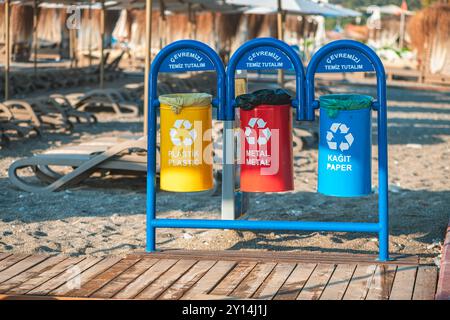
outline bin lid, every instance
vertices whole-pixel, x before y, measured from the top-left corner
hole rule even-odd
[[[170,106],[172,110],[176,113],[180,113],[182,108],[187,107],[203,107],[211,105],[212,99],[212,95],[205,93],[176,93],[174,94],[167,94],[159,96],[159,100],[160,104],[164,104]]]
[[[366,95],[354,94],[332,94],[328,95],[320,96],[320,107],[326,109],[328,116],[332,117],[336,117],[339,113],[340,110],[356,110],[370,108],[374,99],[370,96]]]
[[[261,89],[248,94],[239,95],[236,99],[236,105],[237,107],[245,110],[249,110],[253,109],[259,105],[285,105],[291,103],[291,97],[287,91],[283,89]]]

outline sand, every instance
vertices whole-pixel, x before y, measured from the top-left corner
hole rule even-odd
[[[138,135],[142,130],[142,118],[120,119],[111,114],[103,113],[99,115],[100,123],[94,126],[78,125],[72,135],[45,133],[43,137],[26,141],[13,141],[9,148],[0,150],[0,252],[49,253],[63,253],[71,255],[122,255],[145,250],[145,177],[95,177],[78,187],[52,194],[32,194],[15,189],[8,180],[7,169],[13,161],[33,154],[99,137],[132,133]],[[449,219],[450,189],[450,92],[414,91],[406,89],[389,88],[389,119],[390,251],[394,253],[419,255],[422,263],[439,263],[439,255],[445,229]],[[317,144],[295,155],[295,191],[279,194],[250,194],[250,207],[243,219],[269,219],[335,221],[377,221],[377,193],[367,197],[347,199],[327,197],[316,193],[317,175]],[[317,252],[376,253],[378,249],[377,235],[348,233],[306,232],[240,232],[229,230],[186,230],[160,229],[157,234],[158,249],[171,248],[222,250],[292,250],[312,253]],[[173,218],[204,218],[215,219],[220,217],[220,196],[180,194],[159,192],[157,197],[158,217]],[[353,91],[373,94],[372,87],[330,88],[335,91]],[[377,182],[377,169],[374,165],[373,184]],[[376,161],[376,144],[373,148],[373,157]]]

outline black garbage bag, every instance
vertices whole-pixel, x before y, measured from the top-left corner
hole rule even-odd
[[[262,89],[249,94],[245,94],[241,95],[236,98],[236,106],[245,110],[249,110],[253,109],[259,105],[265,104],[268,105],[285,105],[291,103],[291,97],[287,91],[283,89],[274,89],[276,90],[268,89]]]

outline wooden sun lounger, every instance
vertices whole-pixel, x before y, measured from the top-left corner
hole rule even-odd
[[[139,115],[139,110],[138,106],[132,103],[127,102],[125,98],[118,90],[112,89],[96,89],[90,91],[84,95],[80,97],[78,101],[74,105],[75,108],[79,110],[84,111],[89,108],[106,108],[104,107],[111,108],[118,116],[124,116],[135,117]]]
[[[57,128],[61,127],[66,130],[74,128],[72,124],[68,119],[64,112],[62,112],[56,108],[48,104],[48,98],[36,98],[38,99],[22,100],[7,100],[2,103],[10,110],[14,117],[18,119],[32,122],[35,127],[41,128],[44,126],[48,126],[52,128]]]
[[[97,122],[96,118],[93,114],[76,109],[64,95],[55,94],[48,97],[40,97],[33,99],[22,100],[24,99],[9,100],[2,103],[17,120],[30,122],[34,127],[39,128],[47,127],[51,129],[61,129],[64,131],[71,131],[73,128],[73,123],[71,119],[78,123],[85,122],[89,124],[93,124]]]
[[[89,124],[93,124],[97,123],[97,118],[92,113],[80,111],[75,108],[66,96],[59,94],[52,94],[49,99],[49,102],[53,104],[56,107],[61,109],[66,114],[69,119],[74,118],[77,123],[85,122]]]
[[[23,100],[8,100],[1,103],[6,106],[11,113],[14,117],[16,119],[24,121],[28,121],[34,126],[38,128],[42,127],[42,123],[40,118],[29,103]]]
[[[26,102],[29,103],[40,119],[42,123],[48,126],[52,129],[61,129],[64,131],[73,131],[73,123],[69,120],[69,116],[64,108],[63,108],[58,104],[53,102],[49,97],[45,96],[27,100]]]
[[[37,127],[33,125],[32,121],[16,119],[10,109],[2,103],[0,103],[0,126],[1,144],[6,145],[10,139],[9,135],[13,132],[17,136],[21,138],[27,137],[36,136],[40,135],[40,131]]]
[[[142,155],[135,153],[146,151],[147,147],[146,137],[138,139],[128,139],[112,138],[108,140],[99,140],[95,143],[88,143],[73,147],[67,147],[61,150],[50,151],[46,153],[15,161],[9,168],[8,172],[10,181],[17,187],[25,191],[32,192],[48,192],[61,190],[61,189],[81,182],[97,171],[102,170],[115,171],[131,173],[145,173],[147,169],[147,158],[146,154]],[[31,167],[41,181],[48,183],[46,186],[37,186],[28,183],[18,175],[18,169]],[[49,166],[66,167],[75,168],[69,173],[63,174],[56,172]]]

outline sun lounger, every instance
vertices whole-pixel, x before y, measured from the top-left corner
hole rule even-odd
[[[16,119],[23,121],[28,121],[37,128],[42,128],[42,123],[40,118],[29,103],[23,100],[8,100],[1,103],[7,107],[10,112],[14,117]]]
[[[40,128],[48,128],[54,130],[62,129],[64,131],[70,131],[74,128],[66,113],[62,108],[60,108],[55,104],[51,103],[48,97],[39,97],[34,99],[20,100],[10,100],[3,102],[13,113],[17,117],[21,119],[32,119],[35,125]]]
[[[16,119],[10,109],[2,103],[0,103],[0,125],[1,145],[7,145],[10,140],[10,135],[14,135],[20,138],[38,136],[40,133],[37,127],[33,125],[32,121]]]
[[[17,119],[8,107],[2,103],[0,103],[0,120],[2,123],[2,132],[5,134],[10,134],[12,130],[19,138],[35,136],[41,135],[39,129],[34,125],[33,121],[24,119]]]
[[[139,113],[139,109],[137,105],[133,103],[128,102],[125,98],[118,90],[112,89],[96,89],[88,92],[84,95],[78,98],[78,101],[74,105],[75,108],[82,111],[87,110],[92,110],[104,108],[112,109],[117,115],[122,116],[129,116],[136,117]]]
[[[97,123],[97,118],[92,113],[80,111],[75,108],[66,96],[59,94],[52,94],[49,99],[49,102],[53,104],[55,107],[59,108],[64,111],[70,121],[72,118],[78,123],[82,123],[84,122],[89,124],[93,124]]]
[[[104,140],[98,140],[73,147],[68,147],[58,150],[54,150],[27,158],[15,161],[10,167],[8,172],[11,183],[22,190],[32,192],[46,192],[57,191],[67,187],[75,185],[86,179],[95,172],[102,171],[116,172],[132,174],[141,174],[146,173],[147,165],[147,158],[146,153],[147,143],[145,137],[138,139],[134,139],[112,138]],[[18,175],[18,169],[28,168],[32,168],[38,178],[43,182],[48,183],[44,186],[39,186],[29,183]],[[50,167],[73,168],[69,173],[56,172]]]

